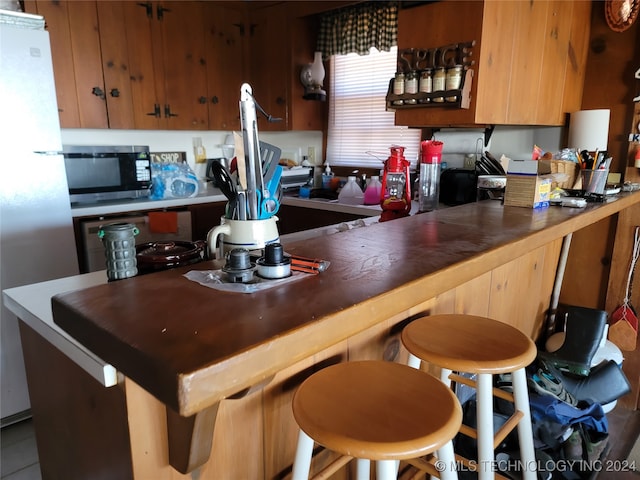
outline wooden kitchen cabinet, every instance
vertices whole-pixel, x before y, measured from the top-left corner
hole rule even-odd
[[[241,83],[250,82],[259,105],[268,113],[283,120],[268,124],[264,116],[258,114],[259,130],[322,130],[326,103],[302,100],[303,88],[298,76],[302,65],[311,62],[315,45],[315,17],[295,13],[305,10],[306,1],[294,8],[290,3],[248,5],[242,1],[214,2],[190,1],[81,1],[26,0],[26,12],[44,15],[50,34],[61,124],[62,128],[98,128],[196,130],[240,130],[239,98]]]
[[[267,113],[282,120],[278,122],[268,122],[264,116],[258,113],[258,128],[264,131],[304,130],[322,130],[326,102],[303,100],[304,89],[299,77],[302,66],[312,62],[318,24],[316,16],[304,15],[307,2],[284,2],[267,6],[256,5],[251,7],[249,13],[249,78],[257,101]]]
[[[72,128],[82,127],[93,128],[106,128],[108,124],[106,105],[104,94],[105,89],[101,65],[101,55],[96,2],[62,2],[48,1],[25,1],[25,12],[43,15],[50,38],[61,127]]]
[[[585,71],[590,25],[591,2],[574,2],[538,0],[527,2],[497,1],[437,2],[403,10],[399,12],[398,50],[410,48],[427,49],[465,42],[476,41],[471,58],[474,62],[469,108],[437,106],[402,108],[396,110],[396,124],[414,126],[437,126],[490,124],[527,125],[564,125],[566,113],[580,109]]]
[[[241,2],[203,2],[57,1],[26,1],[25,10],[45,16],[50,35],[61,124],[62,128],[183,129],[195,130],[206,129],[238,130],[240,126],[238,103],[240,87],[246,68],[242,65],[244,48],[239,26],[244,25],[245,9]]]
[[[248,70],[245,38],[246,8],[243,2],[227,1],[225,2],[205,2],[206,34],[207,92],[209,120],[209,129],[238,131],[241,129],[239,108],[240,90],[241,85],[247,81],[246,71]]]

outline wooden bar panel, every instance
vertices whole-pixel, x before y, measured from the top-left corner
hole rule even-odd
[[[41,473],[44,479],[84,480],[89,479],[113,479],[126,480],[132,478],[132,457],[129,445],[129,433],[127,427],[127,407],[123,385],[105,388],[75,363],[44,339],[21,320],[19,324]]]

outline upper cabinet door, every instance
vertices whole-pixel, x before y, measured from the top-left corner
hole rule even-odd
[[[447,126],[489,124],[528,125],[564,125],[566,113],[580,108],[586,61],[589,32],[591,2],[568,2],[560,0],[536,0],[525,2],[502,0],[461,2],[446,0],[400,11],[398,45],[400,50],[409,48],[426,49],[475,40],[472,58],[475,62],[469,109],[436,106],[396,109],[396,123],[400,125],[421,126]],[[422,28],[427,19],[438,19],[429,23],[429,28]]]
[[[128,129],[135,127],[135,123],[131,85],[131,77],[128,46],[131,40],[128,36],[124,19],[126,14],[124,7],[125,2],[110,2],[98,1],[97,3],[102,63],[102,70],[104,78],[105,93],[108,116],[108,123],[110,128]]]
[[[303,100],[304,89],[300,80],[300,72],[303,66],[312,62],[316,44],[319,18],[307,10],[313,7],[323,11],[319,5],[327,2],[286,2],[266,7],[258,5],[250,7],[249,44],[250,79],[256,99],[268,114],[281,120],[276,122],[270,122],[262,115],[258,115],[259,129],[268,131],[291,130],[322,130],[327,106],[326,102]]]
[[[66,2],[43,0],[26,4],[27,11],[44,16],[52,47],[52,56],[61,126],[65,128],[106,128],[108,124],[105,88],[102,72],[100,42],[96,1]]]
[[[124,1],[112,3],[120,3],[122,10],[122,22],[125,26],[129,66],[128,70],[133,109],[134,123],[136,129],[164,129],[168,128],[161,106],[161,96],[163,89],[162,79],[164,72],[161,61],[155,61],[154,46],[160,42],[154,10],[152,2],[140,2]]]
[[[25,0],[26,11],[43,15],[50,33],[61,126],[67,128],[112,128],[125,129],[240,130],[239,97],[242,83],[250,83],[257,101],[267,113],[282,121],[270,123],[258,112],[259,130],[322,130],[324,104],[302,100],[302,87],[299,81],[300,67],[312,60],[316,29],[310,27],[312,17],[303,17],[296,13],[305,2],[248,5],[245,1],[99,1]]]
[[[243,2],[205,2],[205,55],[206,53],[209,115],[209,129],[214,130],[240,131],[240,114],[239,110],[240,88],[243,83],[248,81],[247,48],[246,39],[248,35],[247,28],[246,8]]]
[[[161,27],[161,53],[164,71],[164,101],[162,107],[163,113],[172,129],[208,129],[207,70],[205,49],[204,14],[204,2],[192,2],[159,2],[155,5],[158,22]]]
[[[290,55],[287,50],[292,46],[287,42],[290,25],[287,21],[286,4],[279,4],[272,7],[256,7],[250,10],[249,40],[250,82],[256,100],[268,115],[281,120],[274,122],[268,122],[264,115],[258,114],[258,129],[266,131],[278,131],[287,130],[288,113],[289,61]]]

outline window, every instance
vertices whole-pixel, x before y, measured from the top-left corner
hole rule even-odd
[[[397,47],[392,47],[390,52],[381,52],[372,48],[370,55],[360,56],[353,53],[345,55],[335,55],[331,57],[330,93],[327,158],[330,165],[339,165],[382,168],[382,163],[389,155],[389,147],[395,144],[405,147],[405,157],[415,166],[419,149],[421,130],[394,125],[394,111],[386,111],[386,103],[385,99],[390,80],[395,74],[397,60]]]

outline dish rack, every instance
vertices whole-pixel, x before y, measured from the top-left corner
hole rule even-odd
[[[287,190],[300,187],[306,184],[313,175],[313,167],[291,167],[293,168],[283,169],[281,180],[281,186],[283,190]]]

